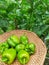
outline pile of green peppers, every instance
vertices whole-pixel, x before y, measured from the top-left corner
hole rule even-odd
[[[2,61],[8,64],[9,64],[13,63],[16,58],[18,58],[19,62],[22,64],[27,64],[25,63],[29,62],[30,56],[35,53],[35,44],[31,42],[28,41],[28,37],[25,35],[21,35],[19,39],[18,36],[14,35],[11,35],[6,41],[1,44],[0,45],[0,54],[2,57]]]

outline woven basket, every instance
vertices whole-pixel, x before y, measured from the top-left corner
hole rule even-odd
[[[43,65],[45,58],[47,50],[45,45],[41,39],[34,33],[29,31],[23,30],[16,30],[6,33],[2,34],[4,35],[0,35],[0,43],[5,41],[10,35],[14,34],[18,36],[19,38],[22,34],[26,34],[29,40],[29,42],[34,42],[36,46],[36,53],[35,54],[31,56],[29,62],[25,65]],[[17,58],[12,64],[9,65],[22,65],[18,62]],[[2,62],[0,62],[0,65],[8,65]]]

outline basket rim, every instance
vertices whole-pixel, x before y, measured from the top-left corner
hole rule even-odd
[[[4,36],[8,34],[12,34],[10,33],[14,32],[12,33],[20,31],[21,32],[25,32],[30,33],[37,37],[37,38],[43,42],[42,44],[45,48],[44,47],[45,52],[43,58],[43,59],[40,65],[43,65],[44,63],[45,58],[47,51],[46,45],[44,43],[35,33],[27,30],[13,30],[9,32],[5,32],[5,33],[0,35],[0,39],[3,35]]]

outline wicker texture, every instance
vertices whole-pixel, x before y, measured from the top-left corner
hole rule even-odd
[[[22,34],[26,34],[29,40],[29,42],[34,42],[36,46],[36,53],[35,54],[31,56],[29,62],[25,65],[43,65],[45,58],[47,50],[45,45],[41,39],[34,33],[29,31],[23,30],[16,30],[6,33],[2,34],[4,35],[0,35],[0,43],[5,41],[10,35],[14,34],[18,36],[19,38]],[[18,62],[17,58],[12,64],[9,65],[22,65]],[[8,65],[2,62],[0,62],[0,65]]]

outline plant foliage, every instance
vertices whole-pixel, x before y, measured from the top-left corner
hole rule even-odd
[[[49,65],[49,60],[48,62],[49,58],[49,0],[0,0],[0,34],[4,34],[2,33],[6,32],[16,29],[23,29],[35,32],[45,43],[47,47],[48,50],[45,63],[44,65]]]

